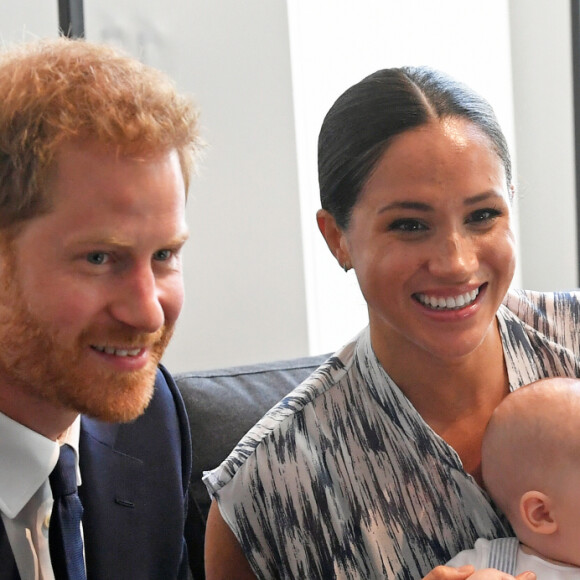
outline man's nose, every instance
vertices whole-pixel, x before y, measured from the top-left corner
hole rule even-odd
[[[160,291],[156,277],[150,266],[142,266],[133,268],[123,274],[123,278],[118,287],[118,293],[113,300],[112,314],[119,321],[142,332],[154,333],[163,326],[165,319],[164,311],[160,299]]]

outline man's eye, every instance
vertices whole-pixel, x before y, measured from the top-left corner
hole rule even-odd
[[[171,250],[165,249],[164,250],[160,250],[154,253],[153,258],[154,260],[159,261],[166,261],[170,259],[173,253]]]
[[[388,228],[389,231],[412,232],[420,232],[426,230],[426,226],[418,220],[414,219],[399,219],[390,224]]]
[[[87,261],[92,264],[97,265],[101,265],[107,262],[108,260],[108,256],[106,253],[102,252],[92,252],[87,254]]]

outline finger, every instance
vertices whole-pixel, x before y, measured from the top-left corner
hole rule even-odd
[[[433,569],[430,573],[425,576],[423,580],[466,580],[474,571],[474,567],[470,565],[466,565],[458,568],[447,566],[439,566]]]

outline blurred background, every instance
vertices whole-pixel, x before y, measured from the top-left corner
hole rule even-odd
[[[180,89],[192,95],[200,108],[203,138],[208,143],[198,176],[191,183],[187,212],[192,236],[185,250],[186,305],[164,361],[173,372],[268,361],[336,350],[366,324],[366,313],[353,271],[345,275],[330,254],[316,227],[315,213],[319,206],[316,166],[316,143],[322,117],[344,89],[381,67],[425,64],[441,69],[472,86],[492,103],[511,146],[517,187],[516,216],[520,261],[513,285],[538,290],[572,289],[578,286],[575,164],[572,0],[338,0],[81,0],[86,39],[117,44],[147,63],[168,72]],[[0,42],[6,44],[59,34],[58,0],[5,0],[0,9]]]

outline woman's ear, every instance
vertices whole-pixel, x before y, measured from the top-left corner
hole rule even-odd
[[[352,267],[346,241],[344,231],[338,225],[334,217],[326,210],[321,209],[317,211],[316,217],[318,226],[331,252],[337,260],[340,266],[346,269]]]
[[[539,534],[551,534],[557,531],[558,527],[554,512],[552,499],[547,495],[538,491],[528,491],[523,494],[520,501],[520,514],[524,524],[531,532]]]

